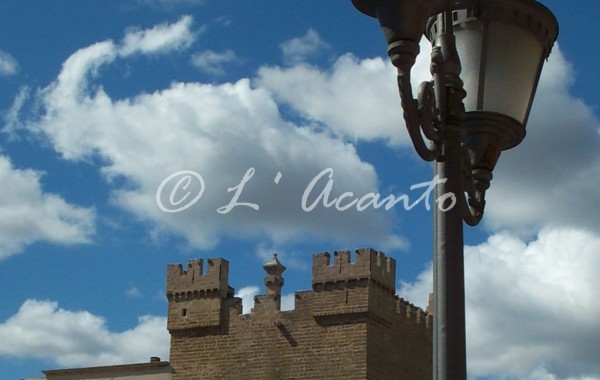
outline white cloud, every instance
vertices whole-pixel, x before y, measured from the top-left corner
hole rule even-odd
[[[119,51],[122,56],[127,56],[135,53],[150,54],[160,54],[175,50],[181,50],[187,48],[194,42],[196,37],[195,33],[190,30],[193,23],[193,18],[188,15],[180,18],[177,22],[170,24],[161,24],[149,29],[141,30],[132,29],[127,31]]]
[[[531,375],[527,376],[525,380],[598,380],[600,377],[594,376],[595,377],[585,376],[579,376],[564,378],[559,377],[551,373],[549,373],[547,369],[542,366],[534,371]],[[493,378],[493,380],[502,380],[499,378]],[[504,379],[506,378],[501,378]]]
[[[0,50],[0,75],[10,76],[15,74],[19,71],[19,66],[17,60],[13,56],[8,53],[4,51]]]
[[[284,56],[284,61],[289,64],[297,64],[303,62],[308,58],[316,54],[320,50],[328,47],[328,44],[323,41],[315,30],[309,29],[303,37],[292,39],[284,42],[280,46]]]
[[[27,124],[28,129],[49,139],[53,147],[66,159],[83,160],[95,155],[100,155],[105,163],[102,171],[108,181],[114,178],[126,179],[126,187],[115,187],[112,196],[114,203],[128,210],[143,220],[153,221],[158,232],[173,232],[185,236],[192,246],[206,249],[215,245],[222,236],[233,236],[240,239],[266,237],[276,244],[308,236],[358,245],[363,241],[375,239],[386,243],[389,249],[406,248],[405,240],[390,233],[391,221],[385,212],[348,210],[343,212],[321,206],[311,212],[303,212],[301,205],[303,193],[312,179],[324,169],[333,168],[333,185],[332,198],[344,192],[351,192],[357,196],[377,191],[377,176],[372,166],[360,160],[354,146],[330,137],[327,133],[317,133],[310,127],[293,124],[283,119],[276,103],[266,90],[251,87],[249,79],[218,85],[195,83],[173,83],[170,88],[115,101],[100,87],[90,83],[93,73],[116,57],[118,48],[109,40],[80,50],[67,59],[57,80],[41,91],[39,100],[44,112],[39,118]],[[162,180],[180,170],[193,170],[201,175],[206,186],[200,201],[181,213],[165,213],[155,204],[156,193]],[[229,189],[239,184],[247,170],[255,167],[255,174],[245,186],[239,201],[259,205],[259,211],[241,206],[224,215],[217,213],[217,209],[228,204],[234,195]],[[327,178],[319,182],[311,198],[315,198],[325,185]]]
[[[0,195],[0,260],[20,252],[25,246],[42,241],[65,245],[86,243],[90,242],[94,229],[95,211],[91,209],[68,204],[65,200],[54,194],[43,193],[40,183],[41,174],[32,170],[22,170],[14,168],[8,158],[0,155],[0,181],[3,185]]]
[[[277,252],[278,260],[287,268],[291,268],[304,270],[308,270],[309,268],[306,258],[306,252],[294,251],[289,251],[289,249],[281,248],[277,248],[262,243],[257,245],[255,253],[263,262],[267,262],[273,258],[273,254]]]
[[[351,212],[297,212],[302,192],[313,176],[326,167],[335,167],[336,191],[348,190],[360,195],[377,190],[377,175],[371,166],[361,161],[353,147],[328,136],[330,132],[349,140],[383,140],[391,144],[408,145],[398,100],[393,67],[381,58],[360,60],[348,55],[340,57],[328,72],[303,63],[287,69],[262,67],[253,87],[244,79],[232,84],[210,85],[195,83],[174,83],[170,88],[117,101],[88,83],[101,66],[113,61],[119,49],[109,41],[80,50],[67,60],[57,80],[42,92],[46,114],[31,128],[50,137],[56,150],[69,159],[81,159],[98,153],[110,163],[103,169],[108,178],[120,176],[130,181],[128,190],[114,189],[114,201],[141,218],[155,222],[157,231],[182,233],[195,247],[210,248],[225,234],[245,238],[265,233],[275,242],[284,242],[307,233],[336,238],[350,244],[340,231],[358,231],[359,238],[375,233],[371,238],[389,242],[392,248],[406,247],[406,242],[389,233],[389,220],[380,214],[363,230]],[[588,106],[567,94],[573,76],[557,47],[542,77],[537,101],[529,124],[529,135],[521,146],[502,155],[489,193],[485,221],[489,227],[533,232],[545,225],[577,225],[596,229],[600,202],[592,180],[600,173],[598,154],[598,121]],[[209,184],[200,202],[187,212],[177,215],[165,215],[155,207],[153,195],[161,180],[176,170],[198,171]],[[226,190],[237,185],[250,165],[258,169],[244,190],[243,198],[262,206],[260,211],[238,208],[228,216],[216,215],[216,209],[230,201],[232,194]],[[288,103],[311,123],[316,123],[325,133],[318,133],[310,127],[292,124],[282,118],[275,100]],[[414,82],[427,78],[427,43],[422,43],[422,51],[414,70]],[[273,179],[279,171],[283,174],[281,183],[275,185]],[[557,112],[566,104],[574,113]],[[572,125],[565,135],[563,125]],[[575,148],[548,149],[555,146]],[[215,218],[202,218],[211,213]]]
[[[363,139],[369,141],[379,139],[397,142],[403,139],[404,127],[401,123],[401,111],[397,99],[397,91],[394,87],[395,75],[390,64],[380,58],[360,60],[350,55],[344,55],[336,61],[330,73],[324,72],[319,68],[303,64],[288,68],[270,67],[262,67],[259,71],[257,84],[273,92],[278,100],[291,105],[302,116],[310,120],[324,125],[333,132],[351,140]]]
[[[242,298],[243,314],[249,314],[254,306],[255,302],[254,297],[261,294],[258,286],[252,285],[241,288],[234,296]],[[295,307],[295,293],[289,294],[281,294],[281,306],[280,311],[286,311],[293,310]]]
[[[10,139],[14,139],[18,138],[16,131],[20,125],[20,117],[19,115],[26,101],[30,95],[30,89],[26,86],[22,86],[19,90],[10,108],[4,113],[3,117],[4,121],[4,125],[2,128],[2,132],[6,133]]]
[[[526,242],[508,233],[493,234],[485,243],[478,246],[465,248],[465,257],[468,361],[471,374],[481,376],[515,376],[521,379],[535,379],[600,378],[600,365],[597,359],[600,354],[600,305],[596,300],[596,293],[600,286],[600,235],[568,228],[544,229],[534,241]],[[431,266],[419,278],[416,284],[405,284],[399,292],[421,306],[426,306],[428,294],[431,290]]]
[[[432,294],[433,278],[432,266],[430,262],[427,267],[417,277],[416,281],[412,283],[402,281],[400,284],[400,288],[397,290],[397,294],[410,302],[415,304],[424,309],[428,308],[430,292]]]
[[[240,297],[242,300],[243,314],[249,314],[254,306],[254,297],[259,295],[259,286],[249,286],[243,287],[238,291],[236,292],[235,297]]]
[[[528,125],[528,135],[520,146],[502,154],[489,191],[484,223],[492,229],[509,229],[523,234],[532,233],[547,225],[569,225],[595,229],[599,228],[600,193],[596,190],[596,180],[600,175],[600,122],[589,105],[569,93],[574,80],[572,70],[557,45],[544,69]],[[410,152],[414,151],[406,133],[396,86],[395,71],[387,59],[359,59],[350,55],[343,55],[328,69],[302,64],[286,68],[276,67],[261,67],[256,83],[272,92],[277,100],[290,105],[301,116],[348,140],[383,141],[396,146],[405,146]],[[418,82],[429,79],[429,43],[422,40],[420,53],[412,73],[413,90],[417,88]]]
[[[138,298],[142,297],[143,294],[141,292],[137,287],[132,284],[131,283],[127,289],[126,289],[125,293],[127,297],[132,298]]]
[[[166,328],[166,318],[151,316],[140,317],[136,326],[123,332],[113,332],[109,331],[103,318],[84,311],[72,311],[61,309],[56,302],[48,301],[28,300],[23,303],[18,312],[0,325],[0,339],[3,343],[0,347],[0,356],[16,358],[35,357],[49,359],[61,366],[89,366],[141,362],[146,362],[150,356],[158,356],[164,359],[168,358],[170,338]]]
[[[192,65],[204,72],[211,75],[224,75],[225,71],[223,67],[224,64],[237,61],[237,57],[233,51],[229,49],[221,53],[216,52],[209,50],[198,52],[192,55],[191,60]]]
[[[90,80],[97,76],[99,68],[104,64],[114,61],[117,55],[114,44],[110,41],[103,41],[79,50],[68,58],[62,65],[62,69],[58,77],[56,82],[39,92],[39,95],[47,98],[51,92],[54,98],[48,98],[48,102],[44,104],[49,118],[59,112],[61,107],[68,106],[72,107],[80,101],[89,101],[89,97],[85,91]],[[76,125],[85,125],[85,115],[81,115]],[[73,134],[79,130],[71,127]]]
[[[409,140],[402,114],[396,82],[396,71],[387,58],[358,59],[349,53],[338,58],[331,68],[324,70],[318,67],[302,63],[288,68],[274,67],[262,67],[259,71],[256,83],[272,92],[278,101],[288,104],[302,116],[311,121],[324,125],[326,129],[348,140],[384,141],[392,145],[408,145]],[[424,41],[421,45],[422,52],[413,69],[413,84],[415,88],[419,81],[430,79],[428,58],[429,44]]]
[[[291,294],[285,294],[281,296],[281,311],[287,311],[294,310],[295,308],[295,294],[293,293]]]

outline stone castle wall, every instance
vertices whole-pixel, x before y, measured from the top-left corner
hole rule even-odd
[[[233,290],[228,283],[228,262],[223,259],[207,260],[208,267],[205,274],[202,260],[191,260],[186,271],[181,265],[169,266],[167,277],[167,296],[169,300],[168,327],[171,337],[170,363],[174,371],[172,380],[195,379],[252,379],[263,380],[278,379],[377,380],[404,379],[408,380],[431,379],[431,315],[395,296],[395,260],[371,249],[357,250],[353,263],[349,251],[335,252],[331,261],[331,254],[321,253],[313,256],[313,290],[295,293],[295,310],[280,312],[280,288],[272,284],[284,284],[280,274],[285,268],[276,260],[269,265],[280,265],[280,270],[270,271],[265,278],[269,291],[264,295],[256,297],[255,307],[250,314],[241,314],[241,299],[233,297]]]

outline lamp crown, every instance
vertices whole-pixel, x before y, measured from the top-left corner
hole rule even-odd
[[[454,0],[352,0],[353,5],[360,11],[367,15],[377,18],[388,45],[388,53],[394,65],[399,68],[401,72],[408,72],[413,65],[419,52],[419,42],[424,33],[429,18],[451,7]]]
[[[400,40],[409,40],[417,42],[419,41],[425,30],[426,23],[429,18],[451,7],[454,0],[352,0],[353,5],[360,11],[367,15],[378,19],[385,36],[388,44]]]

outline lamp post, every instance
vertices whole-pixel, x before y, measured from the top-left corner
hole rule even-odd
[[[552,12],[535,0],[352,0],[355,7],[362,12],[378,19],[388,45],[388,55],[398,71],[398,85],[407,128],[416,151],[424,160],[433,161],[436,175],[445,182],[436,187],[437,198],[449,193],[455,194],[456,204],[446,212],[434,207],[434,330],[433,373],[436,380],[466,380],[466,366],[463,235],[463,220],[472,227],[481,221],[485,205],[485,194],[490,185],[493,170],[501,152],[519,144],[525,136],[525,128],[544,61],[548,57],[558,34],[558,24]],[[433,80],[420,84],[417,100],[413,96],[410,79],[411,69],[419,52],[419,42],[423,34],[432,42],[431,69]]]

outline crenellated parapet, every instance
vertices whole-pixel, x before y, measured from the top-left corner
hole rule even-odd
[[[228,285],[229,265],[226,259],[191,260],[185,265],[169,265],[167,271],[167,294],[169,301],[167,327],[171,337],[170,363],[173,369],[172,380],[207,379],[366,379],[432,379],[430,370],[432,341],[431,314],[395,295],[395,260],[374,249],[358,249],[354,255],[347,251],[314,254],[313,259],[312,290],[295,292],[293,310],[281,310],[283,278],[285,267],[276,256],[263,265],[265,293],[254,297],[254,306],[249,313],[242,314],[241,298],[234,296],[234,290]]]
[[[402,298],[398,297],[396,301],[396,312],[406,320],[411,321],[428,329],[432,327],[432,315],[425,310],[407,301]]]
[[[393,293],[395,292],[395,275],[396,263],[394,259],[390,257],[386,257],[384,253],[369,248],[357,249],[354,262],[351,261],[351,256],[350,251],[335,251],[333,255],[333,264],[331,261],[331,255],[327,252],[315,254],[313,257],[313,272],[312,283],[314,291],[337,288],[364,286],[370,281],[377,284]]]
[[[233,309],[237,314],[241,313],[241,299],[233,297],[234,291],[228,284],[229,264],[227,260],[220,258],[213,258],[206,261],[208,267],[205,274],[204,267],[204,261],[200,259],[189,260],[185,271],[181,264],[167,266],[167,282],[166,291],[169,304],[168,322],[167,327],[172,334],[176,332],[198,332],[208,333],[227,328],[229,309]]]
[[[169,299],[174,298],[190,297],[203,295],[207,295],[225,298],[229,290],[228,282],[229,270],[229,264],[227,260],[220,258],[207,259],[208,268],[204,274],[204,263],[203,259],[197,259],[189,260],[185,271],[181,264],[169,265],[167,269],[167,296]]]

